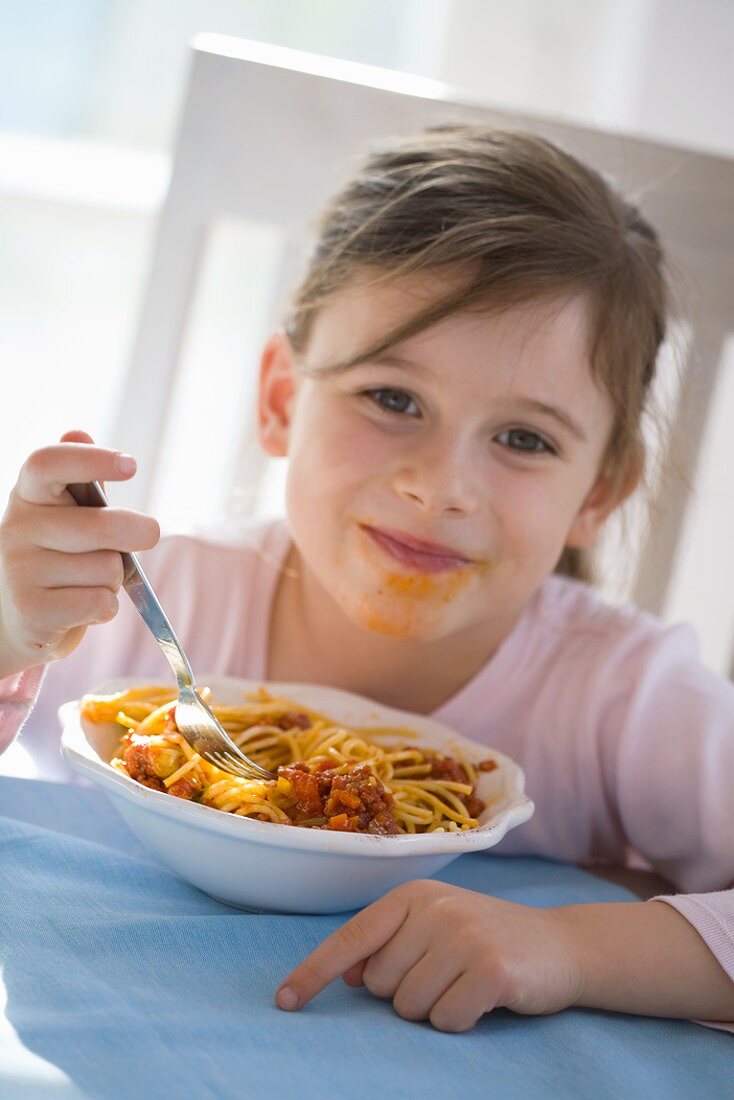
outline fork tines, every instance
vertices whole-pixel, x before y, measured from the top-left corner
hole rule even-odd
[[[257,779],[264,780],[272,778],[271,774],[254,763],[250,764],[229,752],[214,752],[208,751],[203,754],[206,759],[215,766],[246,779]]]

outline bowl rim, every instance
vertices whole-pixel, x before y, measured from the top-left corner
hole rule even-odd
[[[526,796],[524,771],[514,760],[497,750],[470,739],[433,718],[393,708],[360,695],[324,685],[249,679],[211,674],[198,676],[199,682],[218,690],[255,691],[264,686],[272,694],[282,695],[313,709],[329,714],[335,709],[353,707],[365,710],[382,725],[406,725],[420,734],[437,735],[465,749],[471,755],[492,756],[505,773],[506,795],[510,802],[477,828],[463,832],[388,836],[283,827],[280,823],[263,822],[184,800],[144,786],[103,760],[89,742],[81,720],[81,699],[62,704],[57,711],[62,725],[61,752],[67,763],[77,772],[101,786],[109,796],[190,827],[262,845],[316,853],[385,858],[438,855],[456,855],[495,846],[510,829],[527,821],[534,813],[534,803]],[[142,675],[111,678],[89,690],[88,694],[108,694],[145,682]]]

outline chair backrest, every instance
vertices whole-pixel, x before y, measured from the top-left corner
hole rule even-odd
[[[189,80],[176,147],[170,189],[161,217],[134,352],[113,441],[136,453],[141,473],[129,489],[129,501],[144,508],[149,501],[159,448],[168,415],[190,306],[211,225],[222,219],[262,222],[278,231],[283,256],[271,301],[276,301],[306,226],[357,156],[375,137],[412,131],[435,122],[468,121],[533,130],[555,141],[614,178],[625,193],[635,197],[664,240],[675,270],[685,274],[684,294],[694,307],[686,319],[691,335],[688,359],[697,369],[686,372],[676,404],[673,436],[679,463],[693,472],[710,412],[724,341],[734,318],[734,161],[663,145],[634,136],[602,132],[546,118],[510,115],[432,80],[221,36],[203,35],[194,40]],[[634,599],[655,612],[665,611],[687,517],[687,494],[675,481],[663,485],[658,518],[642,549]]]

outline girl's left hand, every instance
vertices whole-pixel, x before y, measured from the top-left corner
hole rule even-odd
[[[429,1020],[438,1030],[454,1032],[470,1030],[484,1013],[501,1006],[526,1015],[556,1012],[577,1002],[582,981],[581,966],[562,910],[538,909],[508,902],[431,880],[418,880],[396,888],[343,924],[289,975],[275,995],[278,1006],[292,1011],[301,1007],[340,974],[350,986],[365,985],[375,996],[392,998],[395,1011],[406,1020]]]

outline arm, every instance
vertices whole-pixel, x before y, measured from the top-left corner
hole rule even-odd
[[[734,1023],[734,984],[694,926],[673,907],[657,899],[645,903],[585,904],[558,909],[579,955],[582,980],[576,1004],[585,1006],[638,1014],[702,1019]]]
[[[441,1031],[462,1031],[471,1028],[485,1012],[501,1006],[523,1014],[545,1014],[575,1005],[641,1014],[734,1021],[734,986],[694,928],[671,907],[659,902],[586,904],[541,910],[514,904],[430,880],[397,888],[347,922],[319,946],[283,983],[275,997],[280,1008],[298,1009],[339,974],[351,985],[365,984],[376,996],[391,997],[397,1013],[409,1020],[429,1019]]]
[[[603,702],[598,751],[603,762],[605,790],[614,803],[627,842],[682,892],[646,903],[650,910],[671,909],[688,925],[695,944],[697,937],[734,986],[734,889],[723,889],[734,884],[734,801],[730,795],[734,784],[734,685],[700,663],[695,635],[689,627],[677,626],[660,634],[655,645],[631,651],[616,677],[613,665],[607,681],[617,686]],[[705,1016],[711,1020],[732,1020],[732,1016]],[[673,918],[664,912],[659,920]]]

